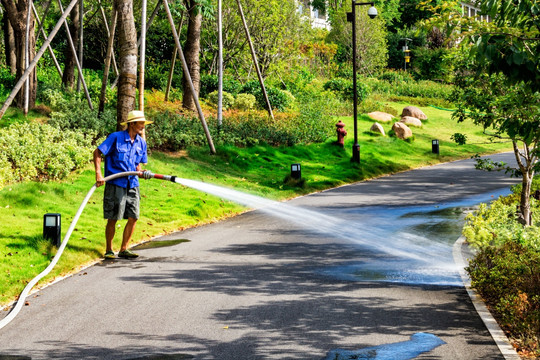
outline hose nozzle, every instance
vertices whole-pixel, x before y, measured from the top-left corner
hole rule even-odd
[[[146,170],[142,172],[139,172],[139,177],[141,177],[145,179],[149,179],[153,178],[170,181],[175,182],[176,176],[165,175],[159,174],[155,174],[148,170]]]
[[[155,177],[155,174],[148,170],[146,170],[142,172],[139,172],[139,177],[141,177],[147,180]]]

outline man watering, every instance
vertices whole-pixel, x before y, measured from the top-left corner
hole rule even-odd
[[[111,133],[104,142],[97,147],[93,154],[96,176],[96,183],[98,187],[105,184],[103,204],[104,217],[107,221],[105,234],[106,238],[106,247],[105,258],[110,259],[115,258],[113,243],[117,220],[128,219],[123,232],[122,243],[117,257],[131,259],[135,258],[139,255],[128,249],[128,245],[133,235],[136,223],[139,217],[139,209],[140,197],[138,176],[121,177],[105,182],[101,169],[101,160],[103,155],[105,159],[105,177],[121,172],[134,171],[141,171],[141,164],[147,164],[147,143],[142,137],[144,126],[153,122],[146,120],[142,111],[131,111],[128,115],[128,120],[121,125],[127,125],[127,130]]]

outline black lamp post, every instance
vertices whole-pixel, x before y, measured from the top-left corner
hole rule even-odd
[[[352,12],[347,13],[347,21],[352,22],[352,32],[353,54],[353,98],[354,128],[354,143],[352,151],[352,162],[360,163],[360,146],[358,143],[357,116],[357,70],[356,59],[357,55],[356,46],[356,6],[369,5],[371,6],[368,11],[368,16],[373,20],[378,14],[377,10],[374,6],[374,2],[365,2],[357,3],[356,0],[352,0]]]

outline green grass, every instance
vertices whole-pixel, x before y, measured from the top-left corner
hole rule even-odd
[[[334,145],[335,137],[324,143],[301,146],[275,148],[262,145],[248,148],[218,147],[218,155],[210,155],[207,147],[193,148],[176,154],[152,153],[147,168],[156,173],[168,174],[225,186],[272,199],[285,199],[365,179],[427,165],[469,157],[477,153],[483,154],[511,150],[510,143],[489,143],[480,128],[466,122],[459,124],[449,118],[452,113],[432,108],[422,108],[429,118],[422,129],[412,128],[416,140],[409,142],[389,137],[374,136],[368,131],[372,123],[366,116],[360,116],[358,121],[361,165],[350,163],[353,140],[353,122],[351,117],[343,117],[348,133],[344,149]],[[95,181],[92,165],[84,170],[72,174],[67,180],[41,183],[31,182],[9,185],[0,191],[0,303],[5,304],[13,300],[30,280],[47,266],[57,249],[41,238],[43,215],[50,212],[62,214],[62,239],[84,197]],[[173,183],[154,180],[141,180],[141,214],[132,244],[139,243],[159,235],[197,225],[221,220],[246,210],[238,205]],[[50,275],[39,283],[43,284],[55,278],[75,271],[101,257],[104,250],[104,221],[102,217],[102,202],[103,188],[98,188],[84,211],[58,264]],[[290,182],[284,183],[292,163],[301,163],[303,181],[299,188]],[[460,147],[449,139],[455,131],[467,134],[469,143]],[[440,156],[431,153],[431,139],[440,139]],[[115,241],[117,250],[125,221],[121,222]],[[404,104],[390,104],[400,111]],[[387,133],[392,124],[383,124]]]

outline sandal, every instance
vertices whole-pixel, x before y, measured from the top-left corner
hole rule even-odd
[[[128,249],[126,250],[121,251],[118,253],[118,257],[123,258],[130,259],[137,258],[139,255],[132,251]]]

